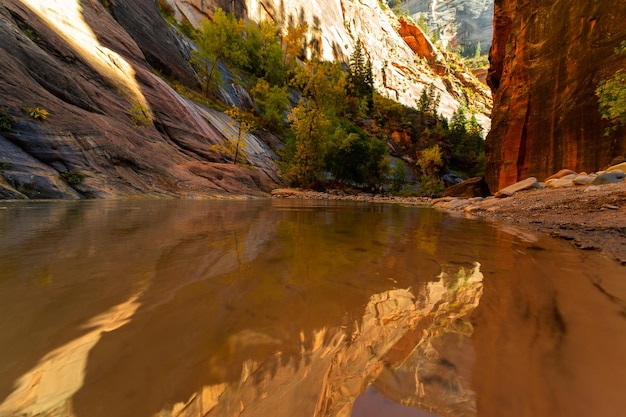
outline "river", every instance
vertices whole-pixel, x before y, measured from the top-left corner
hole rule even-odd
[[[280,200],[242,201],[154,201],[0,202],[0,416],[90,417],[303,416],[337,417],[518,416],[623,416],[626,409],[626,269],[596,252],[577,251],[566,242],[424,208],[359,203]]]

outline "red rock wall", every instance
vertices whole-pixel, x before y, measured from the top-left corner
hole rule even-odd
[[[589,172],[604,168],[613,158],[626,154],[626,129],[620,129],[605,137],[604,131],[608,124],[601,119],[594,91],[600,81],[609,77],[617,70],[626,67],[626,56],[614,54],[614,48],[626,39],[626,2],[622,0],[496,0],[494,12],[494,40],[490,55],[491,65],[488,80],[494,94],[494,109],[492,115],[492,129],[486,140],[487,161],[486,178],[493,191],[530,176],[535,176],[541,180],[562,168]]]
[[[399,34],[403,39],[415,53],[417,56],[430,60],[436,58],[436,54],[435,49],[430,41],[419,27],[412,24],[402,19],[399,20],[400,25]]]

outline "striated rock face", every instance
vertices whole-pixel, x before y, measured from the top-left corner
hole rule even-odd
[[[192,198],[233,193],[250,195],[263,194],[284,183],[270,149],[251,134],[248,138],[248,161],[255,169],[229,163],[210,147],[224,140],[234,130],[225,114],[198,107],[180,96],[152,72],[152,67],[185,83],[193,82],[189,68],[175,37],[162,19],[155,2],[144,0],[125,2],[111,1],[108,10],[95,1],[82,4],[64,1],[6,0],[0,6],[0,114],[12,119],[12,128],[0,131],[1,196],[8,198],[104,198],[148,195]],[[33,119],[24,111],[24,107],[37,107],[49,112],[46,121]],[[63,179],[61,173],[74,170],[81,172],[86,177],[78,184]],[[138,115],[145,120],[133,123]]]
[[[214,10],[219,7],[255,21],[270,20],[282,26],[307,22],[310,28],[308,43],[308,55],[318,55],[327,60],[348,59],[358,38],[362,41],[365,54],[372,60],[376,89],[385,95],[405,105],[414,106],[424,87],[433,83],[441,96],[440,111],[444,116],[450,118],[468,91],[472,91],[472,100],[478,113],[477,118],[487,132],[490,126],[491,97],[481,84],[453,73],[445,80],[441,77],[446,74],[442,53],[438,51],[427,41],[419,28],[398,20],[395,15],[384,3],[377,0],[320,0],[313,2],[305,0],[286,1],[282,0],[245,0],[229,2],[218,0],[167,0],[176,13],[176,18],[196,25],[204,18],[210,18]]]
[[[620,0],[594,1],[540,1],[531,3],[514,0],[495,1],[494,40],[491,52],[491,66],[488,80],[494,93],[494,107],[491,130],[486,141],[487,164],[485,176],[493,192],[532,175],[541,180],[562,168],[590,172],[606,167],[614,158],[626,153],[625,128],[604,136],[607,124],[601,121],[594,92],[599,82],[609,77],[626,64],[626,56],[614,54],[614,49],[626,36],[623,18],[626,14],[626,3]]]
[[[480,41],[482,51],[487,52],[492,42],[493,28],[492,24],[494,5],[493,0],[406,0],[393,2],[394,6],[407,11],[416,21],[422,14],[431,28],[439,27],[441,38],[444,42],[456,46],[475,48]]]

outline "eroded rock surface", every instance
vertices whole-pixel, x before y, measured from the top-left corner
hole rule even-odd
[[[216,152],[212,146],[224,140],[233,131],[226,116],[200,107],[180,96],[151,71],[154,67],[183,82],[192,82],[188,66],[173,36],[160,16],[156,3],[139,0],[125,3],[112,2],[109,11],[98,2],[72,3],[8,0],[0,6],[0,73],[1,113],[12,121],[10,129],[0,130],[0,162],[2,166],[2,196],[10,198],[101,198],[142,196],[146,195],[195,198],[219,195],[264,195],[278,185],[284,184],[270,149],[253,135],[247,137],[250,167],[234,164]],[[37,108],[45,111],[48,115],[38,119],[30,116],[25,108]],[[85,178],[63,179],[63,172],[80,172]],[[113,18],[120,18],[125,28]]]
[[[626,27],[623,23],[623,17],[626,13],[626,3],[620,0],[594,1],[539,1],[530,3],[516,0],[499,0],[495,2],[494,40],[491,52],[491,66],[488,81],[494,92],[494,107],[491,130],[486,140],[486,177],[491,189],[496,190],[533,175],[541,181],[561,168],[590,172],[602,169],[616,157],[626,153],[625,129],[621,128],[605,137],[606,122],[601,121],[595,90],[601,81],[611,76],[626,64],[626,55],[615,54],[614,50],[626,37]]]

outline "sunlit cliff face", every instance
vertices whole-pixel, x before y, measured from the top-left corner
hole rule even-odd
[[[357,40],[361,41],[365,54],[372,62],[375,88],[382,94],[408,106],[415,107],[415,101],[427,85],[434,84],[441,96],[439,113],[450,118],[459,105],[465,89],[469,88],[475,91],[475,106],[479,122],[488,132],[491,100],[488,90],[477,81],[475,85],[452,77],[445,81],[429,66],[443,59],[440,51],[431,51],[427,54],[419,54],[408,45],[399,33],[400,25],[394,12],[380,0],[317,0],[313,1],[297,0],[292,1],[278,0],[247,0],[231,3],[234,9],[254,21],[270,20],[281,26],[296,25],[306,22],[309,27],[307,54],[327,60],[347,60],[353,51]],[[213,9],[225,6],[219,0],[166,0],[172,7],[178,20],[186,20],[197,26],[203,18],[211,17]]]
[[[140,89],[135,77],[135,72],[132,67],[125,59],[115,52],[101,44],[93,31],[84,19],[80,0],[21,0],[23,4],[27,6],[52,28],[61,37],[95,69],[104,77],[111,81],[113,85],[129,98],[131,102],[137,102],[148,108],[147,102]]]

